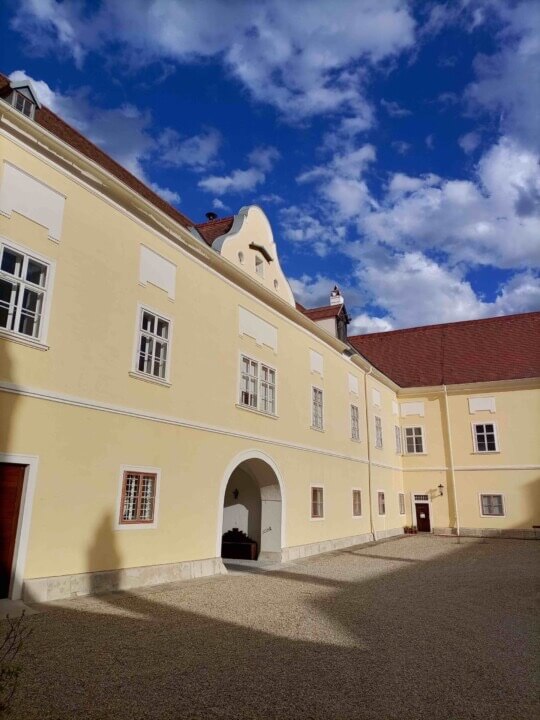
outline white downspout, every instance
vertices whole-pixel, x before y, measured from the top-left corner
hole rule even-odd
[[[370,525],[372,537],[375,542],[376,536],[373,518],[372,491],[371,464],[370,441],[371,437],[368,406],[367,381],[367,377],[372,374],[373,368],[370,364],[370,368],[368,373],[364,373],[364,391],[365,407],[366,425],[367,439],[366,437],[367,445],[368,473],[368,490],[370,514]]]
[[[460,523],[458,506],[457,489],[455,475],[452,442],[452,437],[448,399],[447,390],[447,386],[443,385],[445,405],[446,424],[447,428],[449,452],[449,461],[451,478],[454,496],[454,506],[455,512],[457,537],[460,538]]]

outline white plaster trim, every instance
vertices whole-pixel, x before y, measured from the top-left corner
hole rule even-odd
[[[257,459],[266,463],[273,471],[280,488],[281,502],[281,548],[286,547],[286,502],[285,485],[280,471],[274,460],[269,456],[258,450],[254,449],[244,451],[235,456],[228,464],[223,474],[218,495],[218,507],[216,549],[216,557],[221,558],[221,549],[223,530],[223,509],[226,489],[231,476],[235,469],[242,463],[248,460]]]
[[[145,303],[138,303],[135,324],[135,333],[132,357],[132,366],[129,372],[130,375],[138,379],[142,379],[162,385],[171,385],[171,372],[173,348],[173,319]],[[139,341],[141,330],[142,315],[145,310],[156,317],[166,321],[169,325],[169,330],[167,343],[166,377],[163,379],[153,375],[142,372],[138,370]]]
[[[457,471],[482,471],[505,470],[533,470],[540,469],[540,465],[503,465],[481,466],[456,466],[454,469]]]
[[[161,469],[156,467],[136,465],[122,465],[120,470],[116,506],[116,512],[113,530],[117,531],[157,529],[158,525],[159,501],[161,490]],[[132,472],[154,474],[156,475],[156,492],[154,498],[154,518],[152,523],[120,523],[121,501],[123,488],[124,472]]]
[[[434,531],[433,524],[433,513],[431,497],[430,492],[426,491],[411,491],[411,506],[412,504],[411,513],[412,525],[417,527],[416,504],[428,504],[429,512],[430,532],[432,535]],[[428,500],[416,500],[415,497],[417,495],[424,495],[428,497]]]
[[[364,500],[362,488],[358,487],[351,487],[351,504],[352,502],[351,512],[353,520],[358,520],[364,518]],[[360,492],[360,499],[361,511],[359,515],[354,515],[354,492],[356,491]]]
[[[402,426],[402,454],[406,456],[424,455],[428,455],[426,439],[426,434],[424,425],[416,424]],[[413,428],[420,428],[421,432],[422,444],[422,452],[409,452],[407,448],[407,443],[406,430]]]
[[[435,466],[433,467],[413,467],[403,468],[403,472],[423,472],[425,471],[430,472],[443,471],[447,471],[449,468],[445,466]]]
[[[377,498],[377,516],[386,518],[387,514],[387,495],[385,490],[383,489],[378,489],[376,490]],[[384,513],[380,513],[379,510],[380,506],[379,499],[379,495],[382,494],[383,496],[384,507],[385,511]]]
[[[9,595],[10,599],[16,600],[21,599],[31,523],[31,517],[38,469],[39,457],[34,455],[29,455],[6,453],[0,453],[0,463],[9,463],[26,465],[17,529],[12,572]]]
[[[279,374],[277,368],[249,351],[245,352],[239,349],[237,364],[237,389],[235,401],[235,406],[240,409],[250,411],[262,416],[277,419],[279,418],[278,411],[278,388]],[[255,408],[240,403],[240,399],[242,384],[242,357],[255,362],[259,365],[258,370],[260,374],[260,366],[263,365],[274,372],[275,406],[273,414],[259,409],[259,407]],[[257,375],[257,403],[262,397],[260,391],[261,375]]]
[[[500,453],[501,450],[499,440],[498,433],[498,429],[496,421],[489,419],[490,420],[480,421],[476,420],[471,422],[471,428],[473,443],[473,450],[474,454],[485,455],[490,455]],[[496,449],[494,450],[490,450],[480,451],[477,445],[476,426],[484,426],[488,424],[493,424]]]

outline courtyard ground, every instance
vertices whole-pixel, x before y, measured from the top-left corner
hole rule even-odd
[[[12,719],[92,719],[231,718],[403,719],[458,720],[487,718],[516,720],[540,717],[535,681],[538,659],[537,589],[540,567],[540,544],[533,541],[457,539],[417,535],[378,544],[353,548],[292,563],[271,571],[238,570],[223,576],[138,591],[83,598],[49,604],[44,612],[27,618],[33,632],[22,657],[24,669]]]

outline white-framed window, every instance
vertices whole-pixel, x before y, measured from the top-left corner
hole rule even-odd
[[[321,486],[311,486],[311,519],[320,519],[324,518],[324,488]]]
[[[383,517],[386,513],[385,497],[385,493],[382,491],[378,491],[378,514]]]
[[[312,386],[312,426],[314,429],[323,430],[323,393],[322,389]]]
[[[19,111],[23,114],[33,119],[34,115],[35,108],[35,104],[21,92],[14,90],[12,94],[12,105]]]
[[[423,428],[419,426],[404,427],[405,449],[407,454],[424,454],[424,447]]]
[[[400,493],[398,494],[399,508],[399,514],[401,515],[405,515],[405,495],[404,493]]]
[[[259,255],[255,255],[255,271],[258,276],[263,277],[264,277],[264,260]]]
[[[505,515],[503,496],[500,494],[480,494],[480,508],[482,516],[497,516],[501,517]]]
[[[362,516],[362,501],[361,490],[354,488],[352,491],[352,511],[353,517],[358,517]]]
[[[498,443],[495,423],[473,423],[473,431],[475,451],[479,453],[498,452]]]
[[[1,242],[0,247],[0,329],[16,335],[39,341],[43,339],[45,314],[50,286],[51,265],[31,252],[24,251],[17,246]]]
[[[375,416],[375,447],[379,449],[383,449],[383,440],[382,421],[380,416]]]
[[[137,372],[162,380],[167,380],[169,373],[169,348],[171,332],[171,324],[169,320],[144,307],[140,307],[139,319],[136,367]]]
[[[160,468],[125,465],[121,467],[117,512],[116,530],[141,529],[152,529],[157,527],[158,505],[158,496],[161,474]]]
[[[264,364],[245,355],[241,355],[241,371],[239,405],[252,408],[260,411],[264,413],[274,415],[276,412],[276,370]]]
[[[394,425],[395,437],[395,450],[396,454],[401,455],[402,453],[402,442],[401,429],[398,425]]]
[[[351,438],[357,441],[360,439],[359,422],[359,409],[357,405],[352,404],[350,405],[351,421]]]

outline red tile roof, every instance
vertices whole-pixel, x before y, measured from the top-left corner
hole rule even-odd
[[[35,118],[36,123],[67,144],[96,163],[154,205],[160,210],[185,227],[189,227],[194,224],[189,218],[177,210],[150,189],[142,182],[126,170],[109,156],[50,110],[42,105],[40,109],[36,107]],[[9,79],[0,73],[0,98],[8,94],[10,88]]]
[[[307,316],[314,321],[324,319],[336,317],[340,314],[341,310],[345,307],[341,304],[339,305],[333,305],[315,308],[311,309],[307,309],[303,308],[301,311]]]
[[[435,325],[349,337],[349,342],[370,362],[401,387],[434,386],[536,377],[540,377],[540,311],[516,315]]]
[[[230,216],[223,218],[219,218],[206,222],[193,225],[209,246],[211,246],[216,239],[222,235],[230,231],[234,221],[234,216]]]

